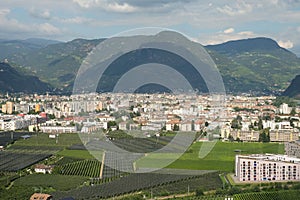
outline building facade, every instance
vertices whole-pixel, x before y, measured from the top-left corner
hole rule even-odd
[[[266,155],[256,154],[251,155],[236,155],[235,162],[235,175],[240,182],[250,182],[273,181],[300,181],[300,158],[291,157],[284,155],[264,154]]]
[[[289,156],[300,158],[300,140],[296,140],[298,141],[290,142],[286,142],[285,145],[285,154],[287,154]]]

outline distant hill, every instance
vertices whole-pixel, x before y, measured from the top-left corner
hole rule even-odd
[[[293,53],[279,46],[274,40],[267,38],[254,38],[241,40],[231,41],[222,44],[205,46],[205,47],[219,69],[224,81],[227,92],[238,93],[246,92],[256,94],[279,94],[288,86],[296,74],[300,74],[300,59]],[[26,74],[31,74],[37,76],[42,80],[50,84],[58,90],[67,91],[71,91],[73,82],[81,63],[88,53],[104,39],[89,40],[81,39],[76,39],[69,42],[62,42],[42,45],[40,41],[38,46],[35,41],[29,40],[21,41],[0,41],[0,48],[5,50],[0,55],[0,59],[8,59],[12,66],[20,72]],[[105,87],[110,89],[110,80],[115,79],[114,75],[122,71],[122,67],[131,67],[126,65],[121,65],[113,67],[115,71],[111,71],[105,78],[107,84]],[[169,55],[170,64],[177,59]],[[188,67],[185,72],[189,74],[193,72]],[[147,52],[149,57],[154,53]],[[162,57],[161,62],[166,63]],[[145,59],[148,55],[143,55]],[[125,60],[130,58],[122,58]]]
[[[298,99],[300,99],[300,75],[297,75],[292,81],[288,88],[284,91],[282,95],[284,96],[295,97]]]
[[[18,72],[12,67],[8,64],[6,63],[0,62],[0,91],[4,93],[5,92],[11,92],[15,93],[19,92],[30,93],[35,93],[35,92],[39,93],[43,93],[48,91],[52,91],[52,89],[50,85],[39,80],[37,77],[33,76],[22,75]]]
[[[225,80],[225,85],[227,84],[231,91],[245,91],[249,90],[254,92],[256,91],[268,93],[274,91],[278,93],[286,88],[294,77],[295,74],[300,74],[300,59],[293,53],[279,46],[274,40],[267,38],[254,38],[248,39],[227,42],[222,44],[206,46],[213,58]],[[237,84],[240,89],[236,88]]]

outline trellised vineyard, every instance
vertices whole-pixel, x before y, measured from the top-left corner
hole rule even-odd
[[[99,177],[100,175],[101,162],[96,160],[81,160],[83,161],[79,161],[63,165],[59,167],[59,170],[61,174],[66,175],[73,175],[90,177],[94,178],[95,177]]]

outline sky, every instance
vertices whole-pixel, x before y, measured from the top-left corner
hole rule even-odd
[[[240,39],[258,37],[269,37],[277,41],[279,45],[292,51],[300,56],[300,0],[230,0],[217,0],[213,1],[195,0],[25,0],[0,0],[0,39],[14,39],[43,38],[64,41],[68,41],[78,38],[92,39],[99,38],[106,38],[124,31],[136,28],[149,27],[159,27],[172,29],[180,32],[186,35],[204,45],[221,43],[226,41]]]

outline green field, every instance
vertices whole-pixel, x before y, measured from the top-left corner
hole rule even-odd
[[[234,161],[236,153],[235,150],[241,150],[241,154],[267,153],[273,153],[284,154],[284,144],[274,143],[239,143],[221,142],[217,142],[212,150],[205,158],[201,159],[199,157],[199,151],[203,142],[197,142],[192,145],[180,158],[168,166],[168,168],[188,169],[197,170],[216,170],[232,172],[234,169]],[[160,163],[164,160],[172,158],[173,154],[156,154],[148,156],[145,160],[145,157],[136,162],[138,167],[155,167],[155,163]]]
[[[82,144],[82,143],[77,133],[69,133],[59,134],[58,138],[56,139],[49,138],[49,134],[45,133],[39,133],[36,135],[32,135],[31,138],[25,140],[21,139],[17,141],[16,141],[14,145],[25,146],[51,146],[62,147],[66,147],[70,146],[74,144]]]
[[[51,174],[33,174],[31,175],[25,176],[18,179],[14,182],[14,186],[27,186],[34,187],[32,186],[41,187],[50,187],[59,190],[67,190],[78,187],[78,186],[83,184],[84,182],[88,181],[88,177],[74,176],[55,175]]]
[[[64,149],[66,150],[63,150],[57,153],[57,155],[67,157],[69,157],[81,159],[94,159],[94,157],[88,152],[90,151],[84,150],[70,150]]]

